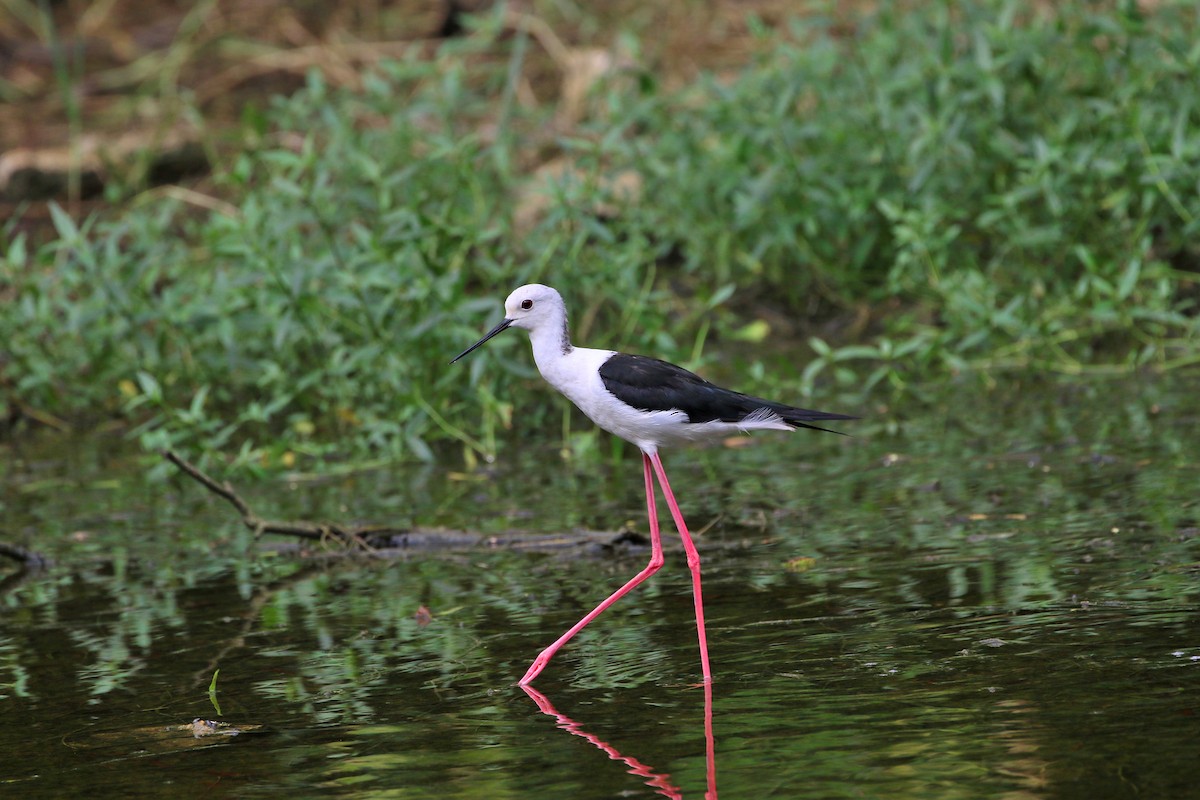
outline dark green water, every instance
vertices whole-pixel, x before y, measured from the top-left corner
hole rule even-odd
[[[854,436],[758,436],[751,447],[666,453],[667,469],[703,552],[712,662],[716,784],[724,798],[1179,798],[1200,796],[1200,436],[1200,394],[1193,379],[1000,388],[991,394],[947,390],[938,401],[905,410],[868,409]],[[404,559],[325,562],[262,552],[225,506],[190,482],[147,483],[136,457],[106,443],[26,442],[3,449],[2,539],[50,554],[54,568],[24,575],[0,561],[0,796],[380,796],[406,798],[703,797],[706,791],[705,716],[686,567],[675,547],[664,571],[575,638],[535,684],[557,718],[512,684],[542,647],[645,563],[645,553],[613,558],[488,551],[413,553]],[[644,528],[641,473],[636,453],[566,464],[550,449],[505,453],[488,473],[464,479],[444,467],[402,467],[318,481],[242,486],[262,516],[377,520],[481,531]],[[247,728],[241,736],[200,738],[166,730],[200,716]],[[219,718],[207,690],[217,667]]]

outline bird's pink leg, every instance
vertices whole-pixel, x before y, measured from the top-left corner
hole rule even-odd
[[[669,484],[659,455],[655,453],[649,457],[657,476],[685,549],[687,563],[692,575],[694,605],[701,659],[703,680],[706,684],[711,683],[711,678],[705,628],[701,586],[700,557],[686,526],[682,515]]]
[[[650,456],[643,454],[644,473],[652,552],[650,560],[646,567],[584,617],[538,655],[518,684],[524,686],[532,682],[543,670],[557,651],[579,631],[610,606],[642,582],[655,573],[663,566],[664,558],[654,496],[654,486]],[[705,659],[706,673],[707,675],[707,663]],[[692,558],[689,554],[689,565]]]

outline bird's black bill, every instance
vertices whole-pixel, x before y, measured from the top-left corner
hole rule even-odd
[[[478,348],[492,338],[510,327],[513,323],[513,319],[505,318],[481,339],[454,358],[450,363],[453,364]]]

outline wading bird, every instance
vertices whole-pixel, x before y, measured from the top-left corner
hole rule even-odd
[[[569,337],[565,304],[557,290],[537,283],[518,287],[505,301],[505,318],[482,338],[451,361],[455,363],[509,327],[528,329],[535,362],[542,377],[570,400],[599,427],[637,446],[642,451],[652,554],[647,566],[539,654],[518,684],[527,685],[541,673],[555,653],[594,618],[661,568],[664,562],[655,502],[654,480],[656,476],[682,540],[692,578],[695,613],[704,683],[711,683],[701,588],[700,559],[671,489],[658,452],[663,447],[723,439],[734,433],[761,430],[826,429],[810,424],[817,421],[856,419],[848,415],[803,409],[718,387],[683,368],[651,357],[573,346]]]

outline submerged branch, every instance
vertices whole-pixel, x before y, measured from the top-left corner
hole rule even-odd
[[[336,525],[303,521],[299,522],[265,520],[257,516],[228,482],[219,483],[173,451],[168,450],[163,453],[164,457],[186,474],[198,482],[210,491],[229,502],[241,515],[243,523],[257,535],[268,533],[287,535],[314,540],[335,539],[349,543],[358,539],[361,531],[354,529],[344,529]]]
[[[7,558],[17,563],[18,567],[15,571],[0,579],[0,598],[14,590],[23,583],[31,576],[53,565],[52,560],[40,553],[0,540],[0,558]]]
[[[520,549],[546,551],[610,551],[616,549],[640,549],[647,545],[645,538],[639,534],[625,531],[617,532],[573,531],[566,534],[534,534],[522,532],[510,532],[500,535],[487,535],[454,530],[431,528],[404,528],[382,525],[345,525],[327,522],[266,520],[258,516],[228,482],[220,483],[174,452],[169,450],[163,452],[163,456],[187,475],[213,493],[225,500],[236,509],[245,525],[257,535],[276,534],[318,541],[334,541],[382,557],[391,557],[407,551],[420,550]]]
[[[50,559],[37,552],[12,544],[0,541],[0,556],[9,558],[20,564],[26,569],[34,570],[49,567],[52,563]]]

